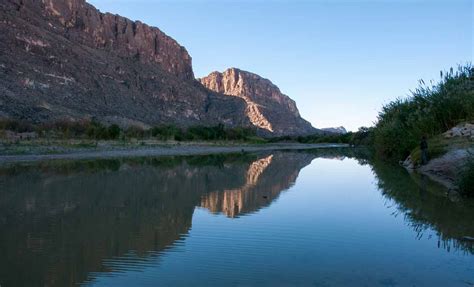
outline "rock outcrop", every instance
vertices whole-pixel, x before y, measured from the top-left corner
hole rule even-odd
[[[234,68],[231,68],[222,73],[214,72],[199,80],[203,85],[212,91],[235,97],[242,98],[246,104],[246,114],[252,124],[261,129],[270,135],[300,135],[316,133],[318,130],[314,129],[309,122],[301,118],[298,110],[294,101],[280,92],[279,88],[270,81],[255,74]]]
[[[228,126],[250,126],[245,114],[245,102],[240,99],[227,97],[207,90],[194,79],[190,56],[183,47],[158,29],[114,15],[101,13],[83,0],[3,0],[0,5],[0,117],[40,122],[68,119],[94,118],[105,123],[116,123],[122,126],[138,125],[147,126],[172,123],[182,126],[224,124]]]

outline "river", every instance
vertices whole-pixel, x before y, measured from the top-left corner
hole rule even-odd
[[[106,160],[57,161],[5,166],[0,169],[0,286],[339,286],[474,286],[474,201],[448,195],[444,188],[426,178],[374,160],[367,151],[350,149],[316,149],[309,151],[281,151],[202,156],[110,159]]]

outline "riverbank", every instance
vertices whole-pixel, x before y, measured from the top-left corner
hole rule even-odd
[[[419,147],[415,148],[408,157],[402,164],[406,168],[411,171],[413,170],[417,172],[425,175],[442,184],[451,190],[459,190],[458,185],[467,164],[474,154],[474,123],[463,123],[456,126],[442,134],[428,139],[428,152],[430,159],[425,165],[421,165],[421,151]]]
[[[111,142],[98,142],[94,144],[92,143],[71,143],[68,145],[25,145],[2,146],[0,149],[0,164],[6,164],[52,160],[72,160],[95,159],[105,159],[129,157],[179,156],[245,152],[251,152],[275,150],[300,150],[322,148],[349,147],[345,144],[309,144],[287,143],[263,144],[223,143],[191,143],[187,142],[175,143],[159,142],[149,143],[145,142],[122,144]]]

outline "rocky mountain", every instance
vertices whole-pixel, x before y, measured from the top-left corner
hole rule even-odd
[[[245,102],[210,92],[199,84],[194,78],[190,57],[185,48],[156,28],[115,15],[101,13],[83,0],[2,0],[0,4],[0,101],[0,116],[41,122],[63,119],[94,118],[105,123],[117,123],[123,126],[134,125],[146,126],[162,123],[173,123],[184,126],[200,124],[209,125],[221,122],[229,126],[250,125],[245,115]]]
[[[230,127],[257,125],[250,110],[264,110],[263,114],[275,133],[269,134],[304,133],[310,131],[310,124],[299,119],[295,104],[288,98],[273,98],[275,89],[268,90],[269,104],[261,107],[262,101],[255,100],[255,106],[243,97],[231,97],[205,88],[194,77],[191,57],[184,47],[158,29],[120,16],[101,12],[83,0],[1,0],[0,8],[0,118],[10,118],[30,121],[35,123],[59,120],[95,119],[107,124],[115,123],[124,127],[134,125],[145,127],[161,124],[175,124],[181,126],[223,124]],[[283,115],[288,115],[291,119],[288,124],[282,125],[283,118],[272,114],[279,111],[279,104]],[[257,96],[262,99],[262,89]]]
[[[322,131],[331,133],[340,134],[346,134],[347,132],[347,130],[342,126],[338,127],[323,128],[321,129]]]
[[[307,120],[302,119],[294,101],[287,96],[281,93],[278,87],[273,84],[270,80],[263,78],[255,74],[234,68],[230,68],[222,73],[214,72],[199,81],[210,90],[243,99],[246,104],[246,113],[252,124],[264,130],[269,134],[282,135],[289,135],[312,134],[317,132]]]

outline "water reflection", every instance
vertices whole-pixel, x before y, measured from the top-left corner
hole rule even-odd
[[[474,235],[474,204],[473,200],[465,199],[460,198],[454,194],[450,193],[442,186],[432,181],[425,176],[414,173],[410,173],[399,167],[395,167],[376,161],[372,161],[371,165],[378,179],[378,185],[382,194],[397,206],[400,215],[404,216],[406,221],[413,229],[416,232],[419,239],[423,237],[426,230],[433,229],[437,231],[438,239],[437,243],[439,248],[443,248],[449,251],[453,250],[474,253],[474,241],[470,240]]]
[[[446,190],[425,178],[409,174],[405,170],[375,161],[367,150],[349,149],[322,149],[310,151],[201,156],[42,163],[29,166],[16,166],[0,169],[0,286],[69,286],[92,281],[102,274],[113,274],[132,269],[142,269],[149,265],[156,265],[163,253],[185,241],[190,231],[196,207],[204,208],[215,214],[222,214],[230,218],[237,218],[269,206],[284,192],[294,185],[302,168],[308,165],[316,158],[339,160],[350,158],[356,159],[360,165],[369,165],[374,173],[377,186],[387,205],[396,205],[398,212],[393,216],[402,215],[421,241],[427,230],[435,230],[439,238],[438,245],[448,251],[454,250],[474,254],[472,241],[466,239],[474,236],[474,206],[472,201],[446,197]],[[311,227],[315,234],[324,226]],[[344,227],[334,226],[344,233]],[[340,238],[330,238],[335,242],[340,242]],[[336,201],[333,212],[338,213]],[[310,242],[306,248],[316,245]],[[350,180],[346,188],[351,189]],[[237,219],[226,219],[232,223]],[[366,206],[357,206],[363,210]]]
[[[276,153],[277,154],[215,156],[201,157],[96,161],[55,163],[48,165],[42,164],[31,167],[16,167],[2,170],[0,198],[0,232],[2,236],[0,247],[0,278],[2,286],[67,286],[87,280],[89,272],[111,272],[110,265],[103,265],[103,259],[123,256],[132,250],[138,257],[146,257],[150,251],[161,251],[184,236],[190,228],[195,207],[202,206],[214,212],[222,212],[231,217],[255,211],[268,205],[295,181],[300,169],[311,162],[313,155]]]
[[[281,192],[291,187],[295,182],[301,168],[309,164],[314,156],[302,153],[298,154],[288,154],[280,153],[266,156],[252,162],[249,166],[244,177],[245,181],[242,185],[236,188],[228,188],[221,190],[211,192],[203,197],[201,202],[201,206],[208,209],[213,213],[222,213],[231,218],[244,214],[253,212],[265,206],[267,206],[279,196]]]
[[[309,152],[319,157],[338,159],[349,158],[356,159],[360,165],[369,165],[374,173],[379,190],[384,197],[390,200],[387,205],[397,205],[398,212],[394,216],[403,215],[406,223],[410,225],[417,234],[417,238],[421,239],[427,230],[432,229],[436,231],[438,236],[437,245],[449,251],[460,251],[474,254],[474,200],[460,197],[455,193],[451,193],[443,186],[431,180],[426,176],[408,171],[401,167],[388,164],[376,159],[368,149],[354,149],[340,148],[327,150],[314,150]]]

